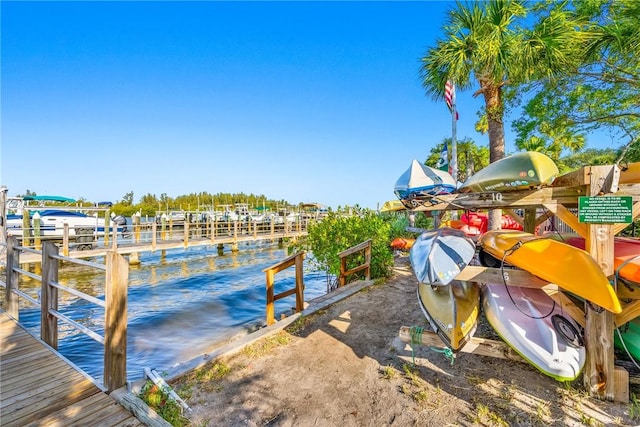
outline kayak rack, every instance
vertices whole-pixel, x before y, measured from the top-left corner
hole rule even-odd
[[[587,166],[560,176],[549,186],[526,190],[439,195],[437,200],[417,206],[413,211],[424,212],[440,211],[439,216],[450,210],[467,210],[471,211],[503,209],[522,225],[526,232],[535,233],[536,228],[551,217],[557,217],[586,240],[585,249],[602,268],[607,277],[614,278],[614,237],[640,216],[640,162],[620,167],[616,165],[603,165]],[[627,370],[615,365],[613,328],[635,317],[640,313],[640,296],[622,305],[622,313],[615,314],[589,303],[580,308],[559,289],[544,282],[524,270],[517,275],[527,282],[533,281],[569,313],[586,329],[584,334],[587,359],[583,372],[584,385],[589,394],[602,399],[629,402],[629,376]],[[480,281],[484,277],[500,277],[500,269],[467,266],[455,279]],[[604,208],[593,217],[586,207],[608,201],[602,197],[609,197],[624,202],[613,217],[609,208]],[[519,215],[515,210],[524,210],[524,215]],[[511,279],[509,285],[518,286]],[[515,275],[510,270],[510,279]]]

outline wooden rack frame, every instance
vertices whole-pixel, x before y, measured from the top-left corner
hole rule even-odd
[[[581,223],[578,217],[569,210],[578,206],[578,196],[632,196],[632,216],[634,221],[640,214],[640,163],[634,163],[622,168],[615,165],[587,166],[559,177],[554,181],[553,186],[539,189],[498,193],[494,192],[454,194],[438,196],[418,207],[414,211],[454,210],[503,209],[521,223],[526,231],[534,233],[536,227],[553,215],[557,216],[585,239],[585,248],[608,276],[614,276],[614,236],[626,228],[628,224]],[[584,370],[584,384],[589,393],[602,399],[614,400],[615,395],[614,354],[613,335],[615,326],[623,324],[640,314],[640,296],[628,304],[624,304],[622,313],[617,315],[587,303],[583,309],[574,304],[554,285],[548,284],[523,270],[516,274],[510,273],[509,286],[531,286],[541,288],[573,315],[575,319],[585,327],[585,344],[587,352],[587,359]],[[499,276],[502,281],[501,270],[468,266],[456,279],[489,282]],[[548,214],[537,216],[536,209],[543,206]],[[525,209],[525,216],[521,219],[513,209]]]

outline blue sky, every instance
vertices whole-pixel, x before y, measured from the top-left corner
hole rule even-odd
[[[333,207],[357,204],[372,209],[393,198],[394,183],[415,158],[423,162],[433,146],[451,135],[451,117],[444,103],[425,97],[419,78],[420,59],[439,36],[450,2],[1,2],[1,184],[8,187],[10,196],[34,190],[37,194],[116,201],[132,190],[136,202],[145,194],[176,196],[200,191],[257,194],[294,203],[317,202]],[[469,137],[486,146],[489,139],[473,130],[480,99],[472,98],[470,93],[458,93],[458,138]],[[514,151],[508,133],[507,151]]]

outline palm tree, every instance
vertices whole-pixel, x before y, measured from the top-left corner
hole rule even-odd
[[[505,150],[504,129],[504,111],[503,90],[506,85],[517,85],[534,80],[551,77],[555,74],[574,68],[581,55],[577,55],[580,43],[575,42],[579,35],[577,23],[569,13],[552,13],[541,19],[531,31],[517,25],[530,13],[522,0],[491,0],[484,2],[456,3],[456,7],[449,12],[448,20],[443,27],[444,38],[437,41],[436,46],[429,49],[421,61],[420,75],[426,94],[436,100],[443,100],[445,83],[451,80],[461,91],[478,87],[473,96],[483,95],[489,140],[490,162],[494,162],[504,157]],[[490,225],[492,229],[500,227],[500,211],[490,215]]]

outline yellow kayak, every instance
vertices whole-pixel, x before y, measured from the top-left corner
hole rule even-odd
[[[503,260],[507,263],[527,271],[542,279],[555,284],[561,288],[615,313],[620,313],[622,309],[618,298],[613,287],[602,270],[588,252],[553,239],[537,236],[524,232],[512,230],[492,230],[483,234],[478,241],[481,250],[499,260]]]
[[[448,286],[434,286],[423,283],[418,283],[418,297],[421,309],[433,330],[450,349],[456,352],[466,344],[475,333],[480,307],[480,292],[478,284],[474,282],[466,282],[453,280]]]

